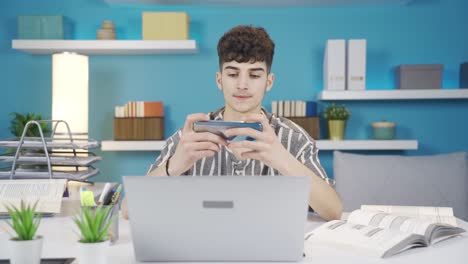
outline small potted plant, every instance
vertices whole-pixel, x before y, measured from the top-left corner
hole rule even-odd
[[[346,123],[350,116],[350,111],[343,105],[337,105],[333,103],[325,109],[323,116],[327,121],[328,119],[329,137],[330,140],[343,140],[344,138]]]
[[[13,117],[10,123],[10,125],[9,129],[12,135],[13,135],[17,137],[21,137],[26,124],[30,121],[33,120],[42,120],[42,118],[41,114],[30,113],[22,114],[15,112],[9,114]],[[30,126],[26,134],[27,137],[39,137],[40,135],[39,131],[37,126]],[[50,130],[46,123],[40,123],[41,127],[44,134],[46,134],[50,133]]]
[[[98,207],[83,206],[80,214],[74,217],[73,219],[80,231],[81,235],[79,241],[79,254],[78,258],[80,264],[107,263],[107,247],[109,246],[108,231],[110,226],[115,219],[110,215],[111,213],[112,206],[96,206]]]
[[[13,206],[6,206],[9,215],[11,220],[7,222],[8,224],[15,233],[10,240],[11,250],[10,260],[12,264],[40,264],[41,260],[42,246],[42,236],[35,236],[40,223],[41,215],[36,213],[37,202],[32,206],[26,205],[24,201],[21,201],[20,208]]]

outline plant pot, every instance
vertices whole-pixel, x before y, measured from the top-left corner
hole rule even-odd
[[[107,240],[103,242],[93,243],[85,243],[79,242],[79,252],[78,259],[80,264],[96,264],[94,263],[106,264],[107,262],[107,252],[109,245],[109,241]]]
[[[328,121],[329,135],[329,139],[332,140],[343,140],[344,138],[346,124],[346,120],[330,120]]]
[[[16,240],[10,239],[10,264],[40,264],[41,260],[41,257],[43,240],[42,236],[38,236],[33,240]]]
[[[376,122],[372,123],[373,133],[373,137],[374,139],[383,140],[389,140],[394,139],[395,135],[395,130],[396,124],[392,122],[385,122],[381,121],[383,122]]]

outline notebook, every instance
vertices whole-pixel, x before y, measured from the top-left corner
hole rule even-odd
[[[4,214],[8,212],[6,206],[15,206],[19,208],[21,204],[21,201],[32,205],[37,201],[36,211],[42,213],[48,213],[53,214],[60,213],[63,194],[64,193],[67,181],[66,179],[46,179],[22,180],[18,179],[16,180],[0,180],[0,214]]]
[[[304,232],[307,217],[309,186],[309,178],[304,176],[241,176],[157,177],[146,177],[124,176],[123,180],[128,204],[129,218],[136,260],[141,262],[150,261],[299,261],[303,258]]]

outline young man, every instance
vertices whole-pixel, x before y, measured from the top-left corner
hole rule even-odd
[[[323,218],[327,220],[340,218],[342,211],[342,203],[318,160],[318,151],[314,140],[301,128],[290,120],[270,114],[261,106],[264,95],[273,87],[274,75],[270,72],[274,53],[274,43],[264,29],[248,26],[237,26],[229,31],[218,41],[218,51],[220,71],[216,73],[216,81],[225,98],[225,106],[208,114],[198,113],[187,116],[184,127],[168,139],[165,147],[148,172],[149,176],[214,175],[308,175],[311,179],[309,205]],[[221,137],[209,132],[193,132],[192,127],[194,122],[210,120],[261,122],[263,127],[262,132],[249,128],[234,128],[227,131],[227,136],[239,135],[252,137],[256,141],[227,142]]]

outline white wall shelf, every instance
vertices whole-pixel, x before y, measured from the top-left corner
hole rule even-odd
[[[62,52],[74,52],[86,55],[133,55],[156,54],[189,54],[196,53],[198,50],[197,44],[195,40],[12,40],[12,48],[26,53],[35,54],[50,54]]]
[[[418,140],[344,140],[340,141],[322,140],[317,140],[317,147],[321,150],[416,150],[418,147]],[[165,141],[101,141],[101,151],[159,151],[164,147]]]
[[[101,142],[101,150],[104,151],[157,151],[162,150],[165,144],[165,141],[148,140],[120,141],[116,141],[109,140]]]
[[[317,95],[317,99],[322,101],[337,100],[409,100],[442,99],[468,99],[468,89],[442,89],[412,90],[396,90],[375,90],[353,91],[322,91]]]
[[[385,4],[398,5],[402,5],[417,1],[415,0],[174,0],[170,1],[164,0],[103,0],[110,4],[195,4],[218,5],[241,6],[316,6],[324,6],[347,5],[380,5]]]

